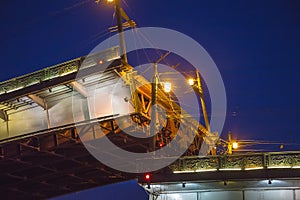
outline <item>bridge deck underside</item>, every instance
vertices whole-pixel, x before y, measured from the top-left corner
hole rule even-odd
[[[110,168],[104,165],[97,160],[90,154],[82,143],[78,135],[82,127],[87,131],[106,124],[113,124],[111,119],[104,119],[81,127],[68,126],[56,129],[39,134],[35,133],[18,139],[16,138],[10,141],[1,141],[0,180],[0,187],[1,197],[6,197],[12,199],[43,199],[90,188],[117,182],[138,178],[140,183],[146,184],[143,175],[124,173]],[[299,158],[300,152],[281,152],[279,153],[270,153],[250,155],[213,156],[203,157],[184,157],[178,160],[170,166],[153,173],[152,177],[151,184],[178,183],[207,183],[212,182],[220,183],[233,181],[238,182],[248,180],[272,180],[279,179],[300,180]],[[106,130],[111,130],[105,135],[114,143],[125,150],[142,153],[147,151],[149,141],[145,140],[136,140],[121,132],[116,133],[116,127],[106,125]],[[262,158],[261,163],[264,167],[253,170],[242,169],[246,162],[252,160],[257,157]],[[197,170],[211,169],[212,162],[214,163],[215,171],[197,172]],[[233,163],[240,169],[232,171]],[[237,161],[241,160],[244,162],[232,162],[233,160]],[[255,162],[258,167],[261,165],[257,162]],[[172,173],[176,171],[181,173]]]
[[[42,199],[60,195],[98,186],[119,182],[135,178],[135,175],[123,173],[112,169],[104,165],[94,158],[86,149],[80,140],[76,132],[75,128],[69,128],[62,131],[55,131],[45,134],[32,136],[4,143],[1,144],[0,177],[0,189],[1,197],[6,197],[12,199]],[[114,143],[118,143],[119,146],[129,151],[135,151],[146,152],[146,144],[138,143],[138,145],[128,137],[125,144],[121,133],[117,138],[112,132],[109,136]]]

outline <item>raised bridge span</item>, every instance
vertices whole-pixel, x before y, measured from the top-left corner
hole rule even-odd
[[[149,198],[158,199],[217,199],[221,197],[225,199],[248,199],[278,197],[283,194],[289,199],[299,199],[298,185],[300,152],[287,152],[203,157],[187,155],[198,155],[201,145],[209,144],[215,139],[215,134],[210,132],[206,127],[192,120],[180,121],[180,126],[184,128],[186,136],[195,131],[196,136],[185,155],[170,166],[152,173],[151,181],[146,183],[142,174],[130,174],[111,169],[98,161],[89,153],[82,143],[83,138],[88,140],[101,139],[102,135],[97,135],[97,130],[101,129],[103,134],[123,149],[133,152],[148,152],[152,142],[146,139],[138,139],[127,134],[121,130],[136,132],[143,125],[142,129],[149,129],[149,115],[151,103],[151,88],[148,81],[136,74],[127,72],[119,57],[118,48],[115,47],[91,56],[76,59],[29,74],[0,83],[0,188],[2,197],[14,199],[43,199],[94,187],[131,179],[137,179],[153,195]],[[178,113],[185,114],[174,101],[170,100],[164,92],[158,89],[158,103],[166,109],[168,117],[164,130],[161,134],[165,143],[174,138],[174,134],[178,129]],[[89,97],[88,88],[96,85],[102,85],[97,90],[96,96],[106,94],[114,88],[117,95],[104,100],[100,99],[94,108],[89,105],[95,100]],[[102,72],[99,80],[99,65],[109,63],[108,69]],[[115,87],[120,76],[124,81],[125,86]],[[161,138],[154,138],[155,148],[159,148]],[[76,81],[80,65],[83,65],[82,76]],[[77,102],[76,107],[72,107],[73,100]],[[130,75],[129,79],[123,78],[125,74]],[[118,105],[117,111],[112,102]],[[74,112],[80,114],[74,117]]]

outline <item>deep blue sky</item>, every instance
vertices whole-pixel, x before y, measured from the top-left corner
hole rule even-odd
[[[195,0],[191,1],[167,0],[125,0],[130,8],[124,4],[124,8],[140,27],[152,26],[170,28],[184,33],[198,41],[209,53],[217,65],[222,75],[225,85],[228,98],[228,115],[223,134],[230,130],[238,139],[257,139],[277,141],[290,141],[297,142],[300,138],[300,133],[298,129],[300,109],[299,79],[300,75],[300,2],[296,0],[267,0],[235,1],[215,0],[209,1]],[[88,54],[94,46],[108,37],[95,37],[112,25],[112,18],[113,8],[108,5],[97,5],[92,1],[69,0],[59,1],[42,1],[38,0],[16,1],[3,0],[0,4],[1,8],[0,17],[1,29],[0,36],[1,44],[0,48],[1,62],[1,68],[0,81],[18,76],[74,58]]]

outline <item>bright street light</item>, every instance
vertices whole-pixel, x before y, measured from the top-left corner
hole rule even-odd
[[[188,84],[192,86],[193,84],[194,86],[195,80],[193,78],[189,78],[188,80]]]
[[[232,144],[232,148],[235,149],[237,149],[239,146],[237,142],[233,142]]]
[[[171,90],[171,83],[169,82],[163,82],[163,90],[167,93],[169,93]]]

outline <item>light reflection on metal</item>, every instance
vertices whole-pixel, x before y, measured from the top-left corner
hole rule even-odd
[[[173,173],[192,173],[196,171],[191,171],[185,170],[183,171],[173,171]]]
[[[250,168],[245,168],[245,170],[254,170],[263,169],[263,167],[254,167]]]
[[[293,168],[290,166],[270,166],[266,168],[271,169],[285,168]]]
[[[242,168],[222,168],[218,170],[222,171],[235,171],[242,170]]]
[[[203,169],[201,170],[195,170],[195,172],[204,172],[213,171],[217,171],[217,169]]]

